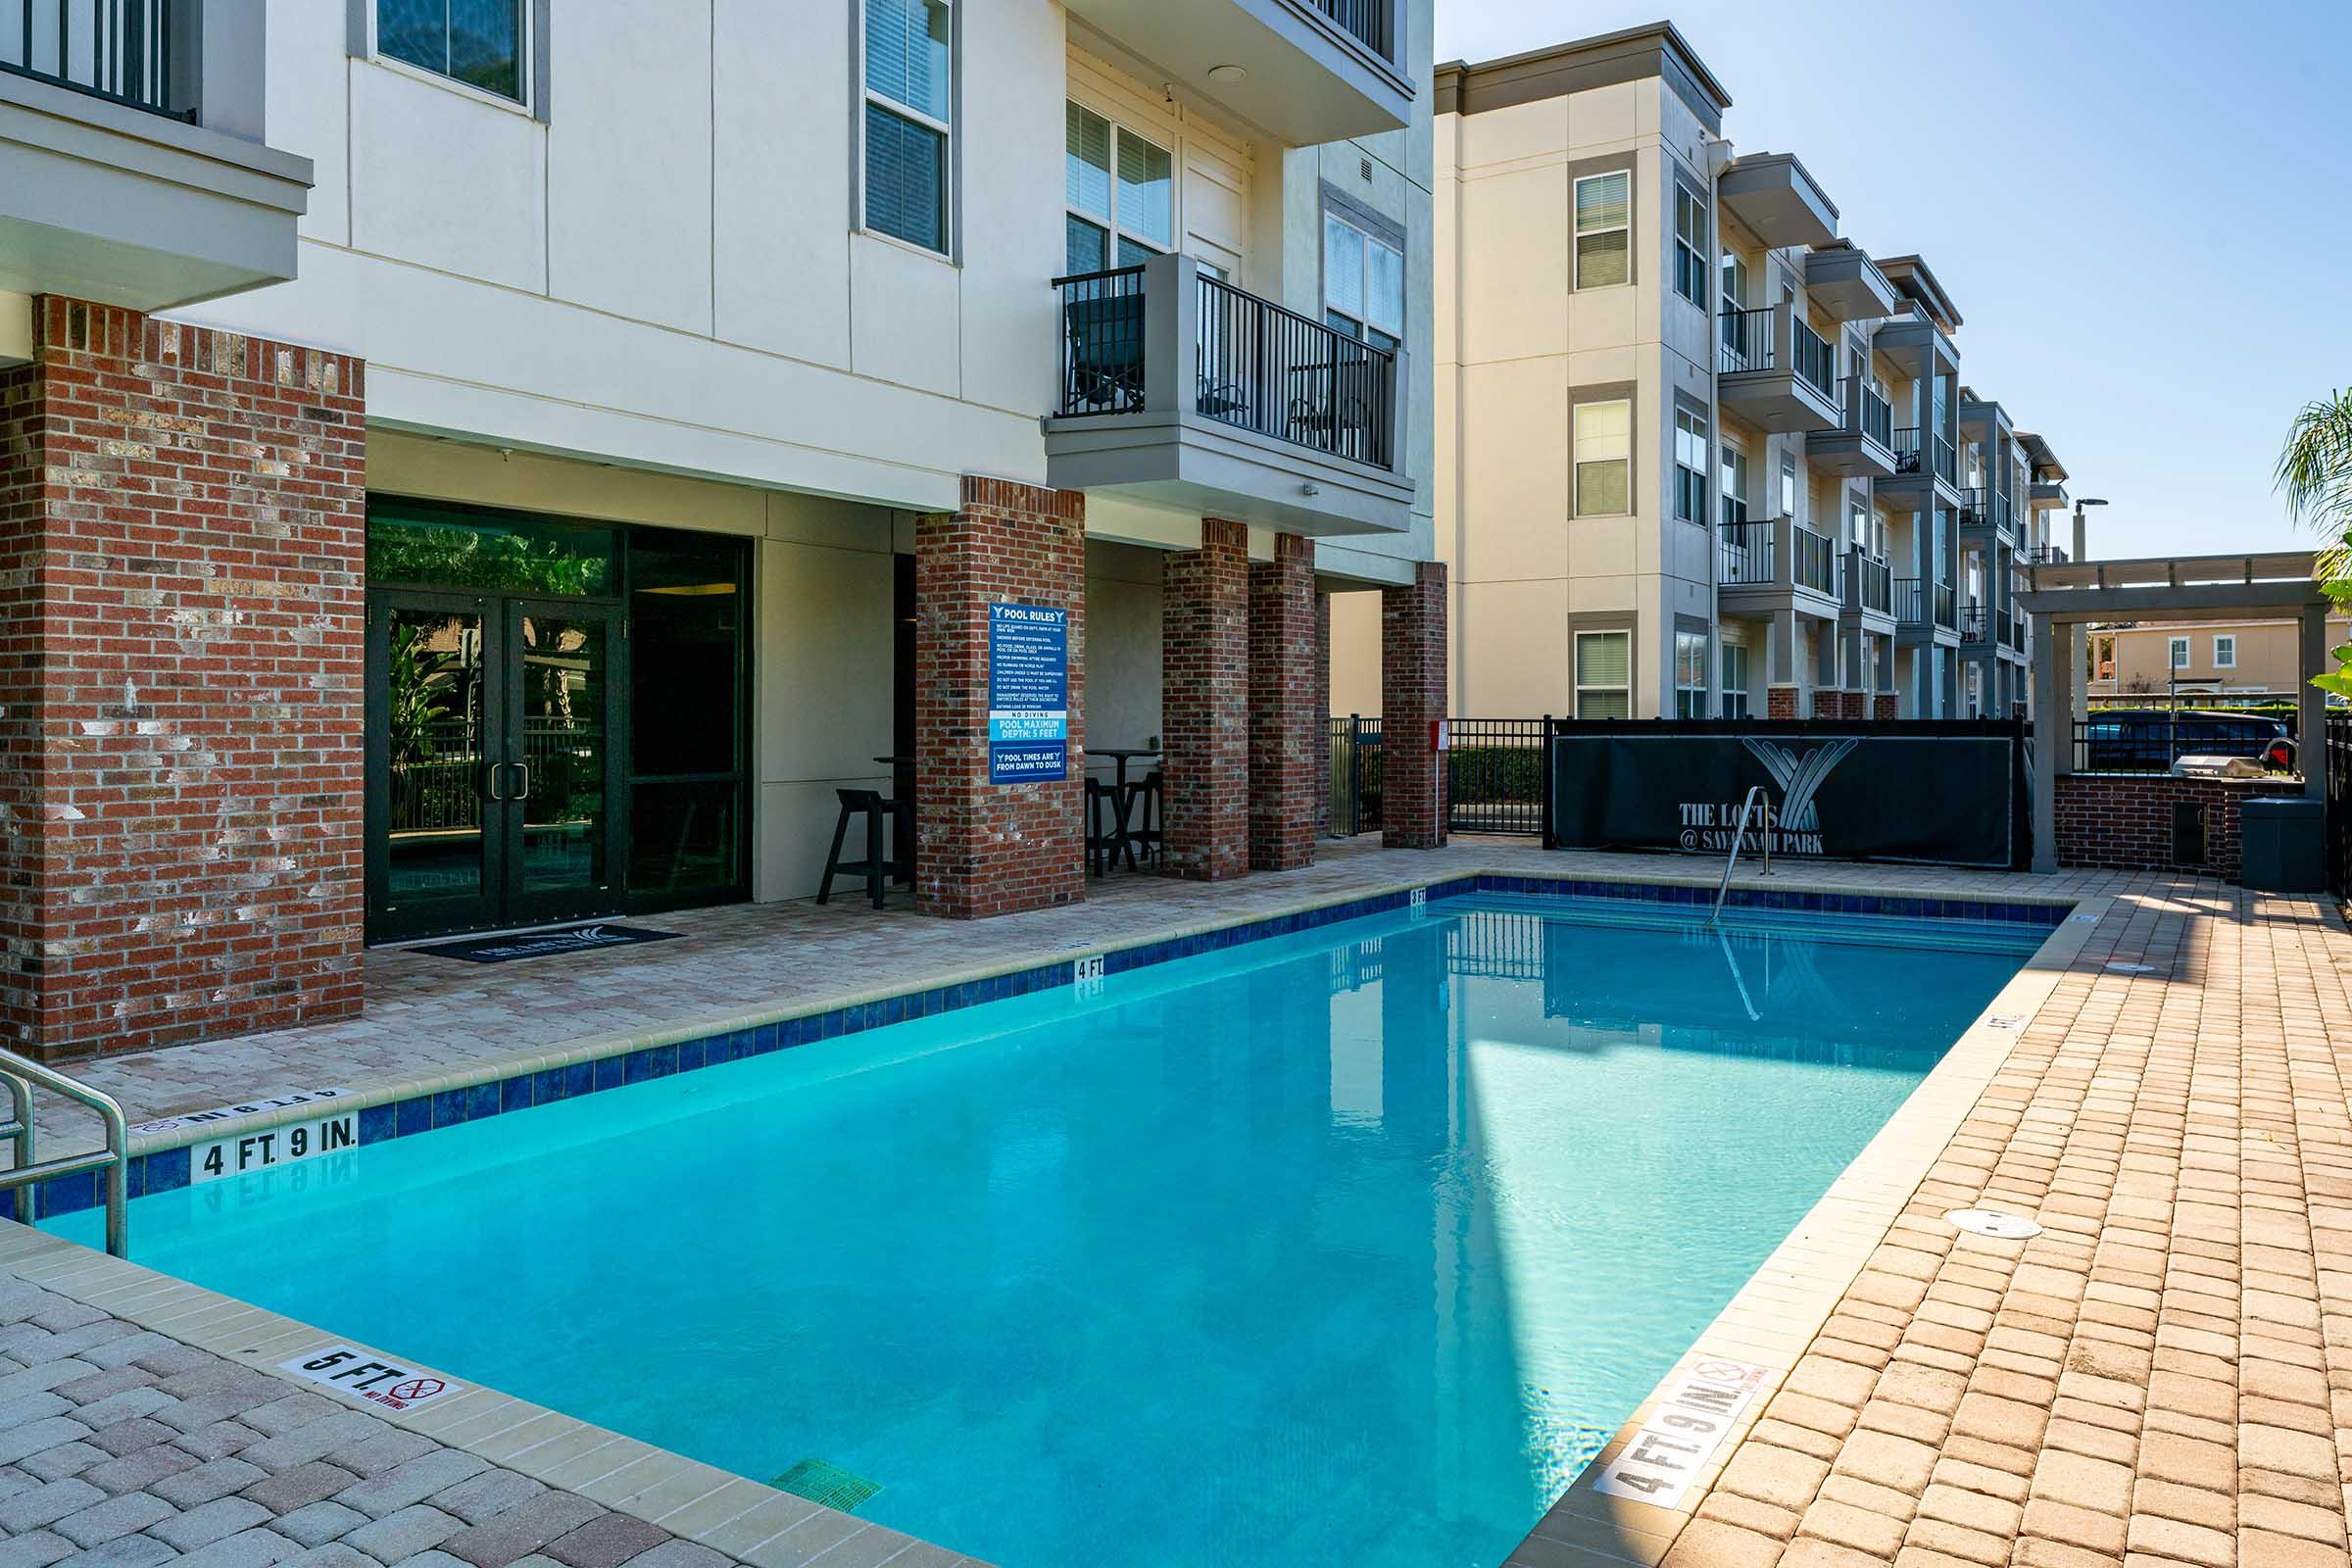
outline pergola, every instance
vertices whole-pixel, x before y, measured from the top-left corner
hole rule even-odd
[[[2057,775],[2074,771],[2075,723],[2084,715],[2084,677],[2079,629],[2085,623],[2156,618],[2171,620],[2274,618],[2298,621],[2299,747],[2306,794],[2317,798],[2325,792],[2325,694],[2308,681],[2328,667],[2326,624],[2330,605],[2316,585],[2314,553],[2294,553],[2070,563],[2033,566],[2019,605],[2034,616],[2036,635],[2033,659],[2034,871],[2056,871]]]

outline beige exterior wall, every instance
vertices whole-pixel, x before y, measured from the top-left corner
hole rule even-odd
[[[2297,694],[2304,678],[2299,669],[2299,628],[2292,621],[2259,620],[2154,623],[2090,629],[2085,636],[2088,694],[2101,697],[2165,696],[2171,689],[2174,639],[2185,639],[2188,652],[2177,674],[2201,683],[2188,695]],[[2328,623],[2328,646],[2331,650],[2352,640],[2352,620],[2332,616]],[[2216,639],[2233,640],[2233,662],[2225,664],[2217,655]]]

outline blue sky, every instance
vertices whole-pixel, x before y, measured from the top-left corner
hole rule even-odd
[[[1436,59],[1477,61],[1670,17],[1734,99],[1724,127],[1740,150],[1795,153],[1840,208],[1842,233],[1875,254],[1921,253],[1961,310],[1962,378],[2047,438],[2072,473],[2071,494],[2111,500],[2089,514],[2092,557],[2201,554],[2307,544],[2271,488],[2271,466],[2295,410],[2352,379],[2352,304],[2338,297],[2352,241],[2352,166],[2343,150],[2352,96],[2352,5],[2259,0],[2224,5],[1989,1],[1954,6],[1740,0],[1437,0]]]

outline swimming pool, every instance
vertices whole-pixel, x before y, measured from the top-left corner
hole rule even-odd
[[[137,1261],[761,1481],[817,1458],[879,1487],[858,1514],[1013,1568],[1129,1560],[1183,1564],[1315,1560],[1400,1566],[1498,1562],[2049,931],[2045,924],[1757,912],[1702,932],[1688,909],[1478,894],[1046,991],[342,1152],[277,1171],[137,1199],[131,1228]],[[92,1241],[94,1213],[49,1223]]]

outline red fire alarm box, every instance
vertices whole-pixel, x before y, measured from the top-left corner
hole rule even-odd
[[[1447,719],[1441,718],[1431,721],[1431,739],[1433,750],[1440,753],[1444,753],[1449,750],[1449,732]]]

